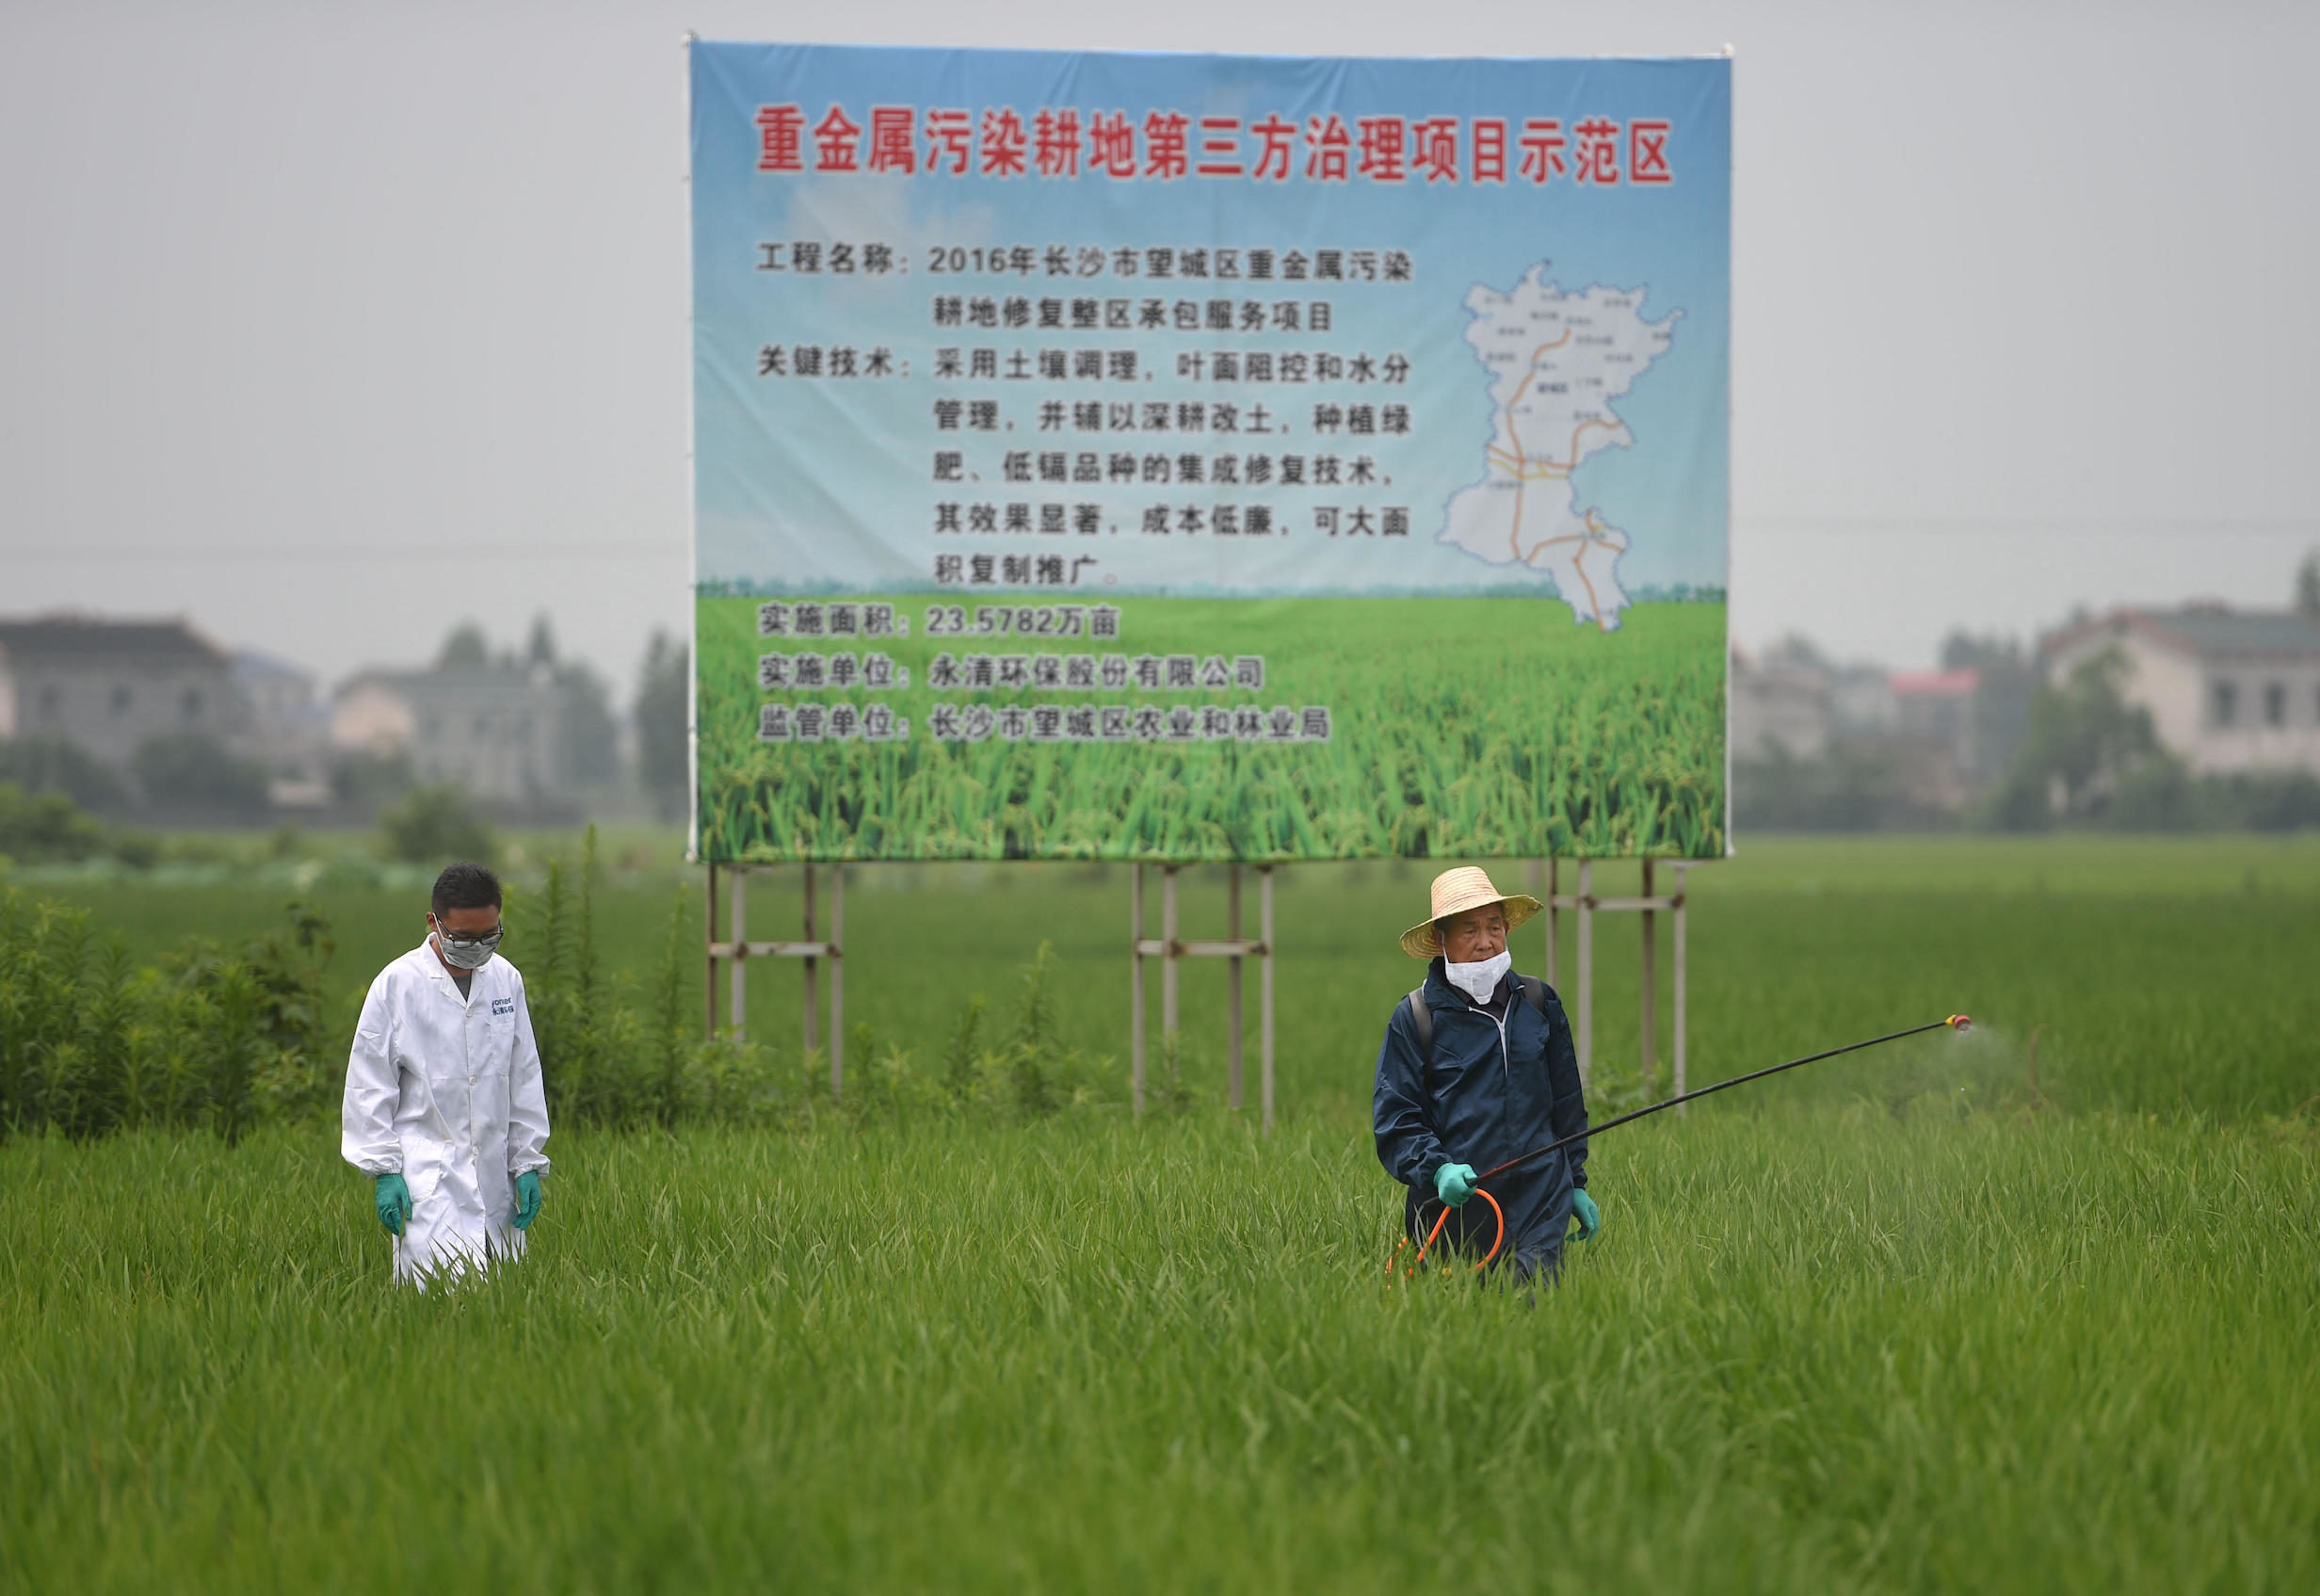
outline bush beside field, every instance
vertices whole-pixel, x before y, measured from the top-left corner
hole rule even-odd
[[[2320,840],[2081,838],[1751,842],[1740,857],[1692,871],[1691,1085],[1964,1008],[1981,1021],[1965,1074],[1942,1078],[1986,1105],[2022,1101],[2233,1119],[2291,1112],[2315,1092],[2310,1039],[2320,1034]],[[1128,973],[1126,870],[1091,864],[849,866],[846,929],[849,1111],[875,1104],[928,1106],[930,1084],[952,1079],[959,1033],[979,1000],[973,1049],[998,1074],[1021,1037],[1026,977],[1049,944],[1038,1048],[1061,1101],[1114,1112],[1126,1104]],[[527,841],[563,858],[560,910],[542,873],[511,875],[503,955],[524,973],[537,1011],[588,991],[576,1058],[560,1057],[553,1011],[542,1035],[553,1089],[585,1071],[615,1123],[654,1119],[671,1046],[701,1048],[703,1006],[699,890],[654,862],[673,845],[623,841],[592,874],[582,838]],[[366,878],[261,878],[257,886],[98,879],[17,890],[89,914],[82,955],[91,981],[114,942],[127,966],[165,972],[186,946],[282,945],[294,895],[336,946],[311,975],[318,992],[306,1089],[328,1117],[362,994],[374,974],[425,936],[426,872],[382,886]],[[1286,1113],[1361,1114],[1386,1009],[1417,977],[1392,935],[1422,911],[1431,862],[1305,865],[1278,872],[1280,1101]],[[696,1056],[712,1119],[744,1100],[781,1104],[775,1117],[828,1110],[827,1053],[801,1053],[798,961],[749,962],[746,1053],[723,1042]],[[1668,1089],[1671,951],[1661,917],[1659,1066],[1650,1087],[1639,1078],[1634,916],[1600,918],[1596,1028],[1601,1094]],[[1201,1105],[1222,1098],[1227,978],[1220,959],[1185,961],[1177,1096]],[[1796,1105],[1929,1090],[1902,1061],[1874,1055],[1751,1088],[1751,1101]],[[789,935],[800,923],[798,871],[779,870],[753,879],[751,936]],[[1188,868],[1182,876],[1184,934],[1223,934],[1224,872]],[[1543,920],[1515,939],[1517,968],[1542,969]],[[1635,868],[1599,864],[1598,892],[1631,891]],[[1249,971],[1248,1077],[1256,1079],[1256,979]],[[1153,1072],[1160,1073],[1156,965],[1151,965]],[[1522,864],[1491,864],[1503,887],[1525,884]],[[1564,980],[1571,975],[1571,919],[1564,916]]]
[[[0,886],[0,1137],[53,1131],[79,1138],[148,1126],[207,1129],[234,1141],[260,1123],[315,1121],[333,1112],[363,987],[333,991],[325,975],[336,946],[327,919],[303,899],[285,905],[288,928],[232,942],[190,935],[150,965],[132,965],[124,941],[100,935],[89,912]],[[605,972],[596,943],[599,876],[592,831],[576,866],[552,860],[535,899],[537,960],[525,984],[554,1124],[615,1128],[676,1124],[791,1125],[840,1105],[835,1095],[817,1103],[821,1053],[804,1056],[802,1074],[780,1072],[773,1050],[731,1029],[704,1039],[686,995],[691,919],[684,888],[667,908],[657,966],[643,982],[633,970]],[[966,1001],[938,1059],[876,1040],[870,1025],[856,1026],[858,1068],[845,1106],[857,1117],[1040,1116],[1068,1108],[1125,1107],[1129,1085],[1105,1058],[1062,1045],[1055,1023],[1053,948],[1041,943],[998,1016],[979,994]],[[1163,1050],[1154,1101],[1178,1104],[1174,1052]],[[528,900],[511,892],[506,911],[520,916]]]

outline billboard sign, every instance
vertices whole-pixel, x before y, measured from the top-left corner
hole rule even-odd
[[[1272,861],[1395,856],[1716,856],[1724,852],[1731,63],[1725,60],[1395,60],[695,44],[690,47],[695,488],[697,850],[709,861],[1030,858]]]

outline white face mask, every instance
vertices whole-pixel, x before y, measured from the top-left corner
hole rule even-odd
[[[490,961],[504,934],[504,927],[497,927],[481,936],[464,937],[449,933],[430,915],[434,930],[433,939],[445,962],[456,969],[472,971],[479,969]]]
[[[1453,985],[1467,992],[1476,1003],[1487,1002],[1500,981],[1510,970],[1510,953],[1504,951],[1483,961],[1463,963],[1444,960],[1445,975]]]

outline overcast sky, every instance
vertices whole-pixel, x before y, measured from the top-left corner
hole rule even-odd
[[[688,611],[684,30],[712,38],[1370,54],[1736,54],[1733,636],[1750,645],[1799,629],[1841,653],[1924,664],[1951,626],[2029,634],[2077,605],[2211,597],[2276,606],[2320,526],[2311,441],[2320,423],[2320,185],[2311,109],[2320,5],[1590,5],[1184,0],[1147,8],[851,0],[844,7],[626,4],[3,3],[0,40],[0,614],[56,608],[188,615],[217,638],[276,652],[335,678],[363,664],[417,662],[463,617],[512,644],[539,610],[625,691],[652,628],[684,629]]]

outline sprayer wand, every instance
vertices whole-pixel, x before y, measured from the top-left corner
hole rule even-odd
[[[1937,1029],[1946,1028],[1963,1032],[1971,1028],[1970,1016],[1956,1013],[1944,1019],[1811,1055],[1735,1077],[1643,1107],[1498,1164],[1474,1177],[1474,1195],[1488,1201],[1496,1223],[1496,1235],[1489,1251],[1474,1268],[1480,1272],[1497,1256],[1506,1236],[1506,1219],[1499,1202],[1478,1184],[1525,1163],[1612,1129],[1696,1099],[1804,1065]],[[1404,1274],[1412,1274],[1441,1233],[1452,1209],[1445,1203],[1424,1242],[1419,1244],[1410,1266],[1404,1267]],[[1389,1264],[1389,1278],[1400,1262],[1401,1251],[1410,1238],[1397,1240],[1394,1261]]]
[[[1560,1150],[1596,1135],[1684,1103],[1811,1063],[1936,1029],[1946,1028],[1963,1032],[1971,1028],[1970,1016],[1956,1014],[1941,1020],[1821,1052],[1732,1078],[1648,1105],[1496,1165],[1475,1176],[1477,1184],[1528,1161]]]

